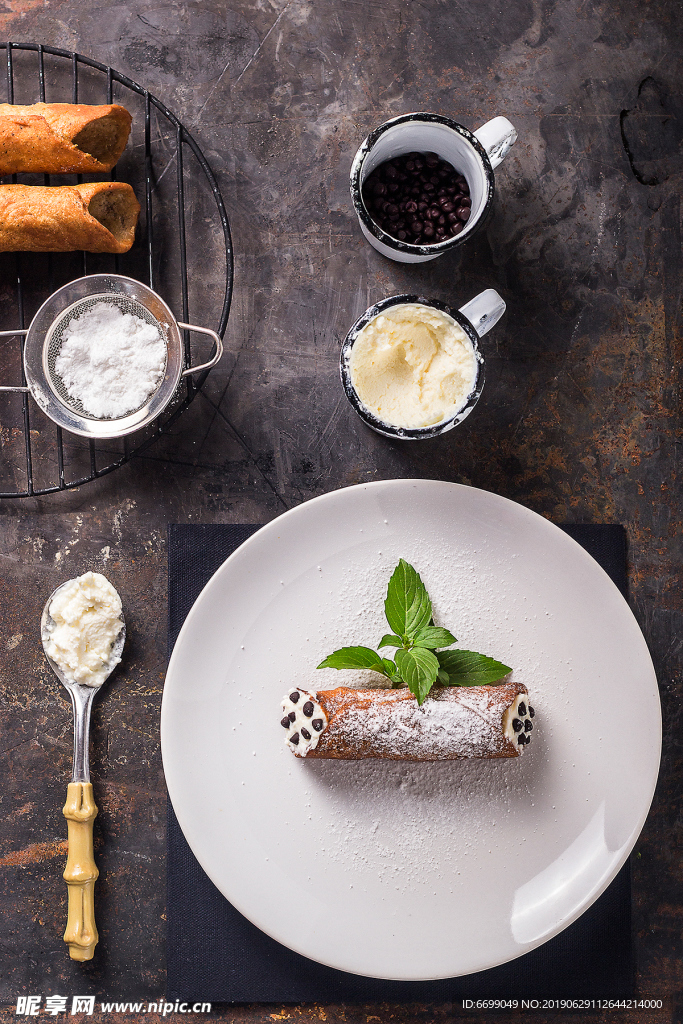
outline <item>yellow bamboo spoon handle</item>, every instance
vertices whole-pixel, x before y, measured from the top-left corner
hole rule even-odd
[[[63,813],[68,823],[68,857],[63,876],[68,886],[68,918],[63,940],[69,945],[70,958],[80,961],[92,960],[98,939],[94,910],[94,886],[99,873],[94,860],[93,841],[93,824],[99,808],[95,805],[91,782],[71,782],[68,786],[66,803],[63,809]]]

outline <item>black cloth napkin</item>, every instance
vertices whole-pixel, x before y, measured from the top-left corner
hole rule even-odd
[[[631,938],[630,870],[628,862],[602,896],[576,922],[542,946],[507,964],[468,976],[433,982],[394,982],[365,978],[322,966],[290,950],[265,935],[234,909],[203,872],[184,838],[169,799],[167,837],[167,991],[169,1000],[249,1003],[316,1002],[446,1002],[466,998],[624,998],[635,994]],[[225,559],[258,528],[245,525],[170,525],[168,539],[169,607],[169,655],[185,618],[203,586]],[[578,525],[562,527],[596,559],[626,596],[626,548],[624,528],[616,525]]]

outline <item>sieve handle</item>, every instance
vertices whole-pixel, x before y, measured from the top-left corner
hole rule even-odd
[[[178,322],[178,326],[183,329],[207,335],[213,339],[216,347],[216,352],[210,361],[196,366],[192,366],[186,369],[182,373],[183,377],[193,373],[209,369],[216,365],[223,353],[223,344],[221,339],[218,334],[209,329],[180,322]]]
[[[25,386],[0,386],[0,392],[12,392],[27,393],[29,392],[29,388]],[[0,338],[18,336],[26,336],[28,332],[27,328],[18,330],[0,332]]]

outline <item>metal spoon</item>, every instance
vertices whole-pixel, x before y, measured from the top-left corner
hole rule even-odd
[[[68,821],[68,857],[63,876],[68,884],[68,918],[63,940],[68,944],[71,958],[79,961],[92,960],[98,937],[94,914],[94,885],[99,873],[94,861],[93,842],[93,825],[98,809],[94,801],[89,769],[89,746],[90,714],[93,701],[100,688],[78,683],[69,679],[47,652],[47,645],[55,624],[48,611],[53,600],[66,582],[51,593],[44,607],[41,618],[41,637],[46,658],[50,666],[71,697],[74,719],[73,771],[63,812]],[[124,617],[121,611],[122,628],[112,646],[108,676],[118,663],[124,645],[126,632]]]

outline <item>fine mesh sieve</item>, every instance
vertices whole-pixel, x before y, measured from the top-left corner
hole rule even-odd
[[[0,387],[0,391],[29,392],[40,407],[58,426],[85,437],[109,438],[120,437],[144,427],[163,411],[171,400],[182,376],[214,367],[222,355],[223,347],[220,337],[209,329],[178,322],[160,296],[141,282],[119,275],[92,275],[69,283],[49,297],[37,312],[27,331],[0,332],[0,337],[25,334],[24,365],[27,387]],[[119,418],[97,418],[85,412],[80,401],[69,394],[64,382],[55,369],[55,363],[67,331],[74,318],[90,310],[98,302],[114,304],[125,313],[131,313],[158,329],[166,344],[166,366],[157,386],[138,408]],[[215,350],[210,361],[195,366],[185,367],[181,328],[209,336],[214,342]]]

